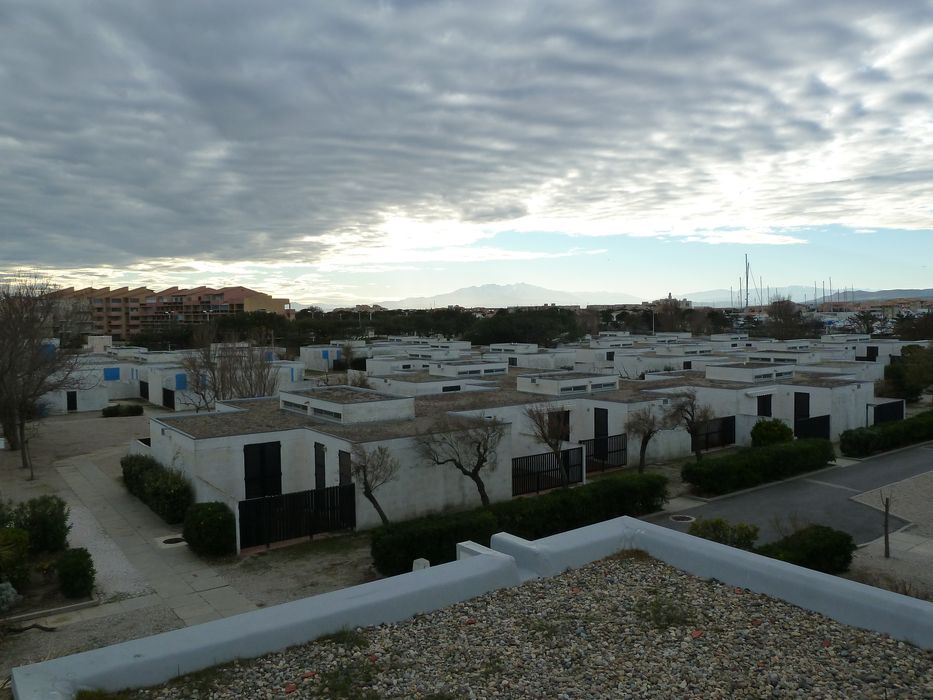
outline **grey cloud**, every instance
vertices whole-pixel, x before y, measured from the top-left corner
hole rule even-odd
[[[785,154],[802,159],[825,143],[856,138],[866,143],[860,170],[845,182],[798,191],[777,177],[765,201],[776,222],[811,211],[815,223],[827,223],[837,210],[855,214],[865,205],[868,177],[900,183],[901,193],[888,192],[894,213],[929,186],[922,178],[900,179],[899,172],[922,172],[924,154],[897,127],[928,105],[929,65],[912,56],[890,70],[867,67],[864,59],[918,24],[927,3],[903,1],[889,7],[872,2],[698,3],[533,2],[391,3],[95,2],[81,6],[32,0],[3,4],[0,25],[0,239],[2,262],[85,265],[174,257],[275,260],[299,250],[303,261],[313,261],[327,249],[317,236],[345,232],[373,238],[383,211],[398,210],[425,217],[459,215],[472,222],[498,221],[523,214],[527,197],[573,170],[580,175],[553,194],[553,213],[571,215],[591,205],[619,218],[670,211],[681,201],[718,197],[715,171]]]

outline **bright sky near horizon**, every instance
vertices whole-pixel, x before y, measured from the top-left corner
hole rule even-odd
[[[781,286],[829,279],[863,289],[933,287],[933,9],[928,0],[748,1],[743,3],[495,1],[199,2],[195,3],[3,0],[0,7],[0,270],[40,269],[62,284],[79,286],[241,284],[310,304],[370,302],[436,294],[475,284],[525,282],[553,289],[626,293],[645,298],[737,285],[746,252],[766,285]]]

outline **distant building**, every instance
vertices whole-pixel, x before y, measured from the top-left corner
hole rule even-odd
[[[218,289],[201,286],[190,289],[170,288],[157,292],[145,287],[111,289],[107,287],[102,288],[64,289],[57,292],[59,299],[87,310],[84,332],[96,335],[110,335],[116,340],[124,340],[143,331],[164,328],[172,323],[191,324],[209,323],[213,317],[238,313],[263,311],[293,318],[294,314],[288,299],[274,298],[270,295],[241,286],[226,287]]]

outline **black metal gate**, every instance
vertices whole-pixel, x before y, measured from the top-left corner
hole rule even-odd
[[[735,416],[727,416],[708,421],[700,426],[698,431],[691,440],[691,447],[692,451],[701,450],[706,450],[735,444]]]
[[[627,462],[627,434],[612,435],[579,441],[585,452],[585,461],[587,473],[601,472],[608,469],[625,466]]]
[[[355,485],[351,484],[244,500],[239,502],[240,548],[245,548],[303,537],[309,537],[317,533],[354,528],[356,524],[355,511]]]
[[[545,453],[512,459],[512,492],[514,496],[530,493],[537,493],[541,491],[563,486],[565,473],[570,484],[583,482],[582,448],[578,447],[562,450],[561,455],[562,466],[557,464],[553,453]]]
[[[904,402],[900,400],[881,404],[874,405],[874,424],[877,424],[886,422],[904,420]]]
[[[830,439],[830,415],[824,415],[794,421],[794,434],[796,438],[803,439],[813,438]]]

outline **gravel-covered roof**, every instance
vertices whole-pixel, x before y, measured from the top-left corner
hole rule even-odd
[[[399,623],[362,629],[218,669],[208,680],[183,678],[161,687],[128,694],[130,698],[167,700],[191,697],[196,682],[201,696],[217,700],[266,697],[311,698],[562,698],[566,700],[633,698],[933,698],[933,655],[877,633],[856,629],[783,602],[711,580],[695,578],[655,560],[621,556],[610,558],[561,575],[494,592]]]

